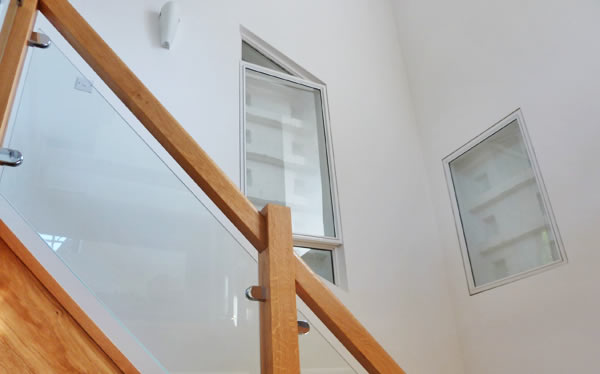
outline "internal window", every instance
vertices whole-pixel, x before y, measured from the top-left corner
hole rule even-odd
[[[525,132],[522,117],[517,111],[445,159],[446,172],[451,193],[458,232],[471,293],[476,293],[511,281],[565,261],[565,257],[558,232],[533,154]]]
[[[243,187],[248,198],[260,210],[269,202],[291,207],[295,250],[317,274],[334,282],[334,259],[332,251],[341,244],[341,239],[334,182],[333,163],[328,125],[325,86],[291,74],[290,70],[274,58],[265,54],[246,42],[242,42],[243,127],[244,167],[245,173]]]
[[[265,67],[278,72],[285,73],[289,74],[288,70],[283,67],[268,57],[263,54],[254,47],[247,43],[248,42],[242,41],[242,60],[259,66]]]
[[[333,260],[331,251],[299,247],[294,247],[294,251],[308,264],[315,273],[335,284]]]

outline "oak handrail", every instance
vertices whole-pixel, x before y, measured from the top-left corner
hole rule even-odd
[[[400,374],[405,373],[394,360],[381,346],[375,339],[344,305],[301,259],[296,256],[295,266],[296,284],[296,291],[298,295],[346,348],[361,364],[366,369],[371,373],[396,373]]]
[[[269,243],[266,219],[239,190],[236,186],[155,97],[73,7],[65,0],[24,0],[28,7],[37,2],[38,8],[62,35],[165,149],[259,252],[263,252]],[[296,255],[293,261],[296,292],[359,362],[371,373],[405,373],[391,357],[329,289]],[[8,111],[13,101],[0,101],[0,110]],[[11,69],[0,69],[0,80],[11,76]],[[20,68],[12,66],[14,77],[19,75]],[[32,19],[28,27],[30,33],[33,23]],[[11,84],[13,91],[16,83]]]

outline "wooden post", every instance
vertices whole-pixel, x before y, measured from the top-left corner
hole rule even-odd
[[[260,303],[260,332],[261,370],[262,374],[283,373],[289,374],[300,373],[296,301],[295,282],[295,257],[293,251],[293,246],[290,208],[269,204],[263,209],[262,214],[266,216],[267,226],[267,248],[259,253],[259,284],[266,292],[266,301]]]
[[[38,0],[24,0],[22,6],[11,5],[11,9],[12,14],[6,16],[14,16],[10,30],[5,43],[0,62],[0,142],[3,140],[13,103],[27,50],[27,42],[31,35],[37,11]],[[3,39],[8,30],[2,29]],[[7,18],[6,22],[12,21]]]

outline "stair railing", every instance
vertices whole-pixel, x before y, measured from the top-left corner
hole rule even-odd
[[[66,0],[14,0],[10,2],[5,24],[0,35],[0,141],[5,133],[38,9],[44,15],[194,181],[259,252],[259,285],[248,290],[260,303],[260,348],[262,373],[300,373],[296,293],[369,373],[405,373],[400,367],[342,303],[293,251],[290,208],[269,204],[260,213],[237,187],[82,17]],[[121,366],[125,372],[132,372],[131,366]]]

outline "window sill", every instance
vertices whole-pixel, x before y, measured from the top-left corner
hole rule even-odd
[[[338,239],[334,238],[326,237],[319,237],[306,235],[294,234],[293,237],[294,246],[307,247],[318,249],[333,250],[342,245],[342,241]]]

